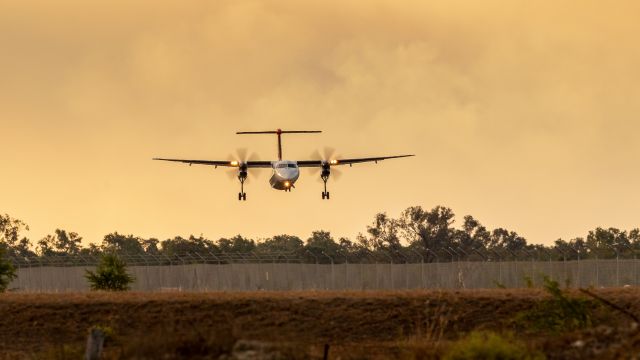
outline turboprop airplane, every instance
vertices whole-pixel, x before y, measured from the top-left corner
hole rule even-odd
[[[278,160],[274,161],[259,161],[246,159],[242,155],[240,159],[228,160],[199,160],[156,158],[154,160],[177,162],[200,165],[204,165],[237,168],[237,177],[240,182],[241,190],[238,194],[238,200],[246,201],[246,194],[244,191],[244,184],[247,178],[249,169],[254,168],[268,168],[272,169],[272,174],[269,182],[272,188],[289,192],[295,187],[295,183],[298,179],[300,175],[300,167],[320,169],[320,177],[324,184],[324,190],[322,193],[322,199],[330,199],[330,194],[327,190],[327,182],[332,172],[331,168],[335,166],[346,165],[351,165],[359,163],[372,162],[376,163],[382,160],[415,156],[413,155],[401,155],[377,157],[359,158],[336,158],[325,154],[324,158],[320,159],[306,160],[283,160],[282,153],[282,143],[281,138],[282,134],[297,134],[320,133],[322,131],[286,131],[278,129],[274,131],[259,131],[255,132],[247,131],[235,133],[240,135],[251,134],[273,134],[277,135],[278,145]]]

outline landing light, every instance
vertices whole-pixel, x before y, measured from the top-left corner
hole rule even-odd
[[[338,162],[338,160],[330,160],[330,164],[332,165],[336,165]]]
[[[286,186],[284,187],[289,187],[290,186],[290,182],[289,181],[285,181],[284,185]]]
[[[238,166],[239,164],[239,162],[237,161],[232,161],[229,163],[233,166]]]

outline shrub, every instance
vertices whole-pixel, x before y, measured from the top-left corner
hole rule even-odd
[[[444,354],[443,359],[448,360],[470,360],[474,359],[501,360],[523,360],[544,359],[544,355],[540,353],[528,350],[524,345],[512,338],[512,336],[503,337],[493,332],[472,332],[466,337],[451,344],[449,350]]]
[[[539,302],[531,309],[520,313],[515,317],[516,324],[528,329],[540,331],[548,331],[557,332],[584,328],[591,325],[591,309],[597,305],[593,300],[581,298],[570,298],[566,293],[561,290],[558,282],[551,280],[547,277],[544,277],[544,289],[551,295],[551,299],[547,299]]]
[[[123,291],[130,290],[130,284],[134,282],[135,278],[127,273],[126,268],[126,264],[118,257],[114,254],[106,254],[101,257],[100,263],[95,272],[87,270],[85,277],[89,280],[91,290]]]
[[[4,292],[7,288],[11,281],[17,277],[15,269],[12,263],[8,261],[5,257],[6,252],[6,248],[0,246],[0,292]]]

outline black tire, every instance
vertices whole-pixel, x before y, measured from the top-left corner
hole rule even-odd
[[[323,192],[322,193],[322,199],[324,200],[326,195],[325,194],[327,193]]]
[[[243,193],[242,197],[243,201],[246,201],[246,193]]]
[[[241,201],[242,201],[242,193],[238,193],[238,200]]]
[[[328,191],[326,194],[327,199],[330,199],[330,194]]]

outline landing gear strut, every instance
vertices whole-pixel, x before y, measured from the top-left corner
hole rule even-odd
[[[241,190],[238,194],[238,200],[241,201],[246,201],[246,194],[244,191],[244,183],[247,177],[247,172],[246,168],[241,167],[238,176],[241,186]]]
[[[330,199],[330,194],[327,190],[327,182],[329,178],[330,174],[329,170],[327,169],[323,169],[323,171],[321,175],[321,178],[324,184],[324,190],[322,193],[322,199]]]

